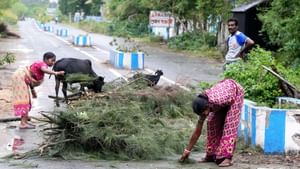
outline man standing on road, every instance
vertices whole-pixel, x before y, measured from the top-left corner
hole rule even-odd
[[[244,59],[245,55],[245,52],[251,48],[254,44],[254,41],[248,37],[243,33],[239,31],[238,30],[238,20],[233,18],[232,18],[228,20],[228,30],[230,34],[227,40],[227,48],[228,50],[226,55],[225,58],[224,71],[226,68],[226,66],[237,61],[241,59]]]

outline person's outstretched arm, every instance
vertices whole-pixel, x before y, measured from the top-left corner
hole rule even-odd
[[[184,151],[180,159],[178,160],[182,162],[183,161],[187,158],[188,158],[189,155],[193,147],[196,143],[197,142],[199,137],[200,137],[202,131],[204,120],[205,122],[205,118],[200,118],[192,135],[190,139],[189,143],[187,147]]]
[[[64,73],[64,71],[54,71],[50,70],[45,67],[42,67],[41,70],[45,73],[53,75],[63,75]]]

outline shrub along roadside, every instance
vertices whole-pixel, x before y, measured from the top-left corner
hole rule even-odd
[[[216,46],[216,39],[215,35],[210,33],[204,32],[188,32],[181,35],[174,37],[170,38],[170,39],[168,42],[168,44],[169,48],[173,49],[188,50],[192,50],[190,51],[197,50],[202,47],[207,47],[207,48]]]
[[[276,97],[282,96],[284,95],[282,91],[279,87],[279,80],[274,76],[268,72],[262,67],[263,65],[269,67],[275,66],[278,70],[281,75],[289,81],[295,84],[300,84],[299,76],[299,72],[298,72],[293,68],[289,68],[285,67],[279,63],[278,64],[270,52],[258,47],[254,49],[249,53],[248,58],[246,62],[242,61],[229,65],[227,70],[223,73],[225,78],[231,78],[235,80],[243,86],[245,90],[245,98],[255,101],[259,105],[263,105],[273,107],[276,101]]]

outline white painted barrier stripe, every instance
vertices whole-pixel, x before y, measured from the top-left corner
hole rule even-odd
[[[93,48],[104,53],[110,54],[108,53],[110,52],[99,48],[95,46],[92,46],[92,48]]]
[[[124,79],[124,80],[128,82],[128,79],[121,75],[120,73],[113,69],[109,68],[109,71],[113,73],[116,77],[120,77]]]
[[[78,51],[93,59],[96,61],[99,61],[99,59],[98,59],[94,56],[84,51],[80,50]]]
[[[61,38],[62,37],[58,37],[56,38],[66,43],[70,43],[66,40]]]

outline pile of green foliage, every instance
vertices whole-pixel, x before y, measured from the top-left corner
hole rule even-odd
[[[10,53],[6,53],[4,56],[0,56],[0,66],[3,65],[7,64],[11,64],[11,63],[15,62],[16,58],[14,54]]]
[[[88,83],[93,81],[97,78],[93,77],[92,77],[88,75],[80,73],[74,73],[66,75],[66,79],[65,81],[69,83],[84,82]]]
[[[135,53],[138,52],[142,52],[141,45],[133,39],[129,37],[126,38],[122,39],[118,39],[118,41],[115,37],[109,44],[115,49],[119,51],[127,52],[131,52]]]
[[[116,81],[109,83],[104,86],[104,93],[91,95],[74,102],[65,112],[56,112],[49,115],[45,114],[46,119],[42,120],[52,124],[50,128],[44,130],[47,137],[44,147],[45,153],[51,156],[60,156],[67,159],[72,159],[84,156],[94,157],[104,159],[145,159],[149,160],[154,159],[160,159],[167,155],[181,153],[188,141],[193,128],[198,117],[192,113],[191,104],[194,95],[175,86],[171,86],[161,87],[157,86],[153,88],[147,87],[147,83],[142,79],[135,79],[130,82],[116,85]],[[203,141],[199,141],[195,148],[199,150],[202,148]]]
[[[235,80],[243,86],[245,91],[245,98],[249,99],[256,102],[261,105],[273,106],[276,101],[276,97],[282,96],[284,95],[282,91],[279,87],[279,79],[274,76],[263,68],[263,65],[270,68],[272,67],[276,67],[280,74],[289,81],[293,84],[300,84],[299,78],[299,69],[298,72],[294,69],[285,67],[279,63],[278,64],[272,56],[272,53],[263,49],[258,47],[258,48],[252,50],[248,55],[246,61],[242,61],[235,63],[229,65],[224,73],[225,78],[231,78]]]

